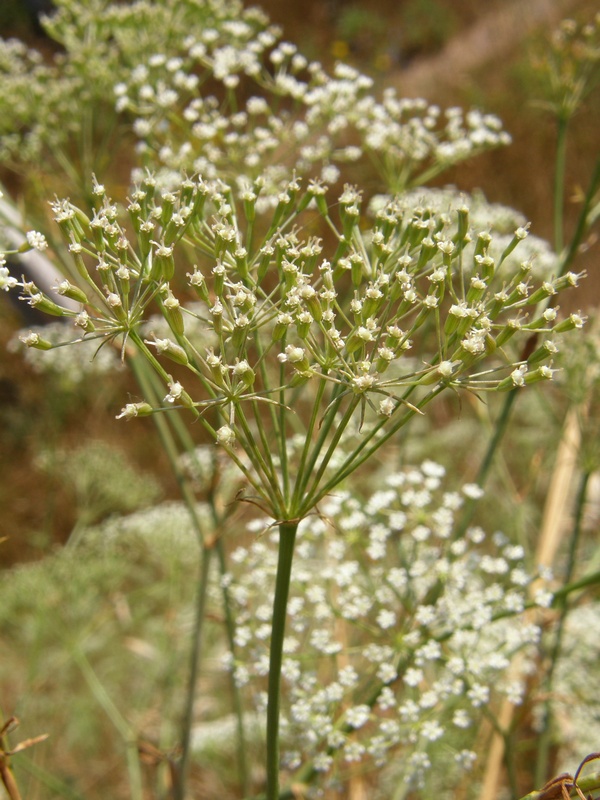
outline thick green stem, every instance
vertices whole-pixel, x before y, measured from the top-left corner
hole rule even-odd
[[[281,676],[286,617],[292,565],[298,521],[280,522],[279,529],[279,548],[272,625],[268,689],[266,742],[267,751],[266,758],[266,773],[267,781],[266,800],[277,800],[279,796],[279,725]]]

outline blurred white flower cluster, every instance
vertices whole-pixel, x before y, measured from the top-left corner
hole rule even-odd
[[[532,576],[525,567],[523,548],[511,544],[500,532],[488,537],[480,527],[470,528],[463,539],[453,538],[454,521],[465,497],[476,497],[481,491],[469,484],[460,491],[445,491],[444,468],[428,460],[418,467],[390,473],[381,488],[364,499],[343,489],[322,503],[318,514],[301,522],[292,577],[283,665],[284,703],[282,723],[283,760],[289,770],[315,769],[334,782],[354,761],[382,766],[394,762],[408,784],[423,788],[432,761],[450,757],[444,786],[474,764],[475,737],[483,715],[494,713],[503,697],[519,705],[532,660],[525,657],[510,669],[515,653],[534,654],[541,630],[526,617],[517,617],[525,608]],[[258,712],[264,712],[272,608],[269,588],[276,571],[276,554],[264,530],[269,521],[255,520],[250,529],[260,536],[249,546],[234,550],[230,572],[223,577],[236,616],[235,652],[225,663]],[[546,606],[550,596],[538,588],[536,597]]]

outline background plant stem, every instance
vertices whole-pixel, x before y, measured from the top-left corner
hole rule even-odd
[[[175,800],[184,800],[189,764],[191,736],[195,693],[201,658],[201,648],[203,624],[205,617],[208,580],[211,558],[213,548],[204,547],[201,558],[198,580],[196,588],[196,597],[194,627],[191,644],[191,656],[181,733],[181,756],[179,764],[179,779],[174,791]]]
[[[571,582],[576,562],[577,550],[581,536],[583,513],[585,505],[590,476],[590,472],[586,471],[581,474],[576,497],[574,522],[569,544],[568,560],[563,581],[563,587],[568,586]],[[538,741],[538,749],[534,779],[536,785],[542,785],[548,778],[548,766],[553,735],[551,728],[552,707],[549,699],[544,705],[544,728]],[[542,691],[544,695],[550,697],[552,692],[555,669],[561,654],[565,624],[569,608],[568,603],[568,595],[564,595],[558,600],[559,610],[559,615],[553,644],[550,655],[549,666]]]
[[[566,164],[566,152],[568,125],[569,119],[565,114],[558,116],[557,144],[556,149],[555,165],[554,188],[554,247],[557,255],[561,255],[564,244],[564,191]]]

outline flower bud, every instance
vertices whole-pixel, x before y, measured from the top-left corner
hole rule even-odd
[[[519,318],[508,320],[508,321],[504,328],[499,333],[496,338],[496,347],[502,347],[517,331],[521,330],[522,326]]]
[[[178,336],[182,336],[184,333],[184,322],[182,313],[180,309],[180,304],[178,299],[168,290],[165,298],[162,303],[165,318],[173,332]]]
[[[289,362],[297,372],[304,373],[310,371],[310,364],[305,350],[301,347],[291,345],[287,345],[284,352],[278,355],[278,360],[282,363]]]
[[[189,362],[186,352],[182,347],[169,339],[161,339],[155,338],[155,342],[145,340],[145,343],[155,346],[159,355],[164,354],[176,363],[186,366]]]
[[[510,376],[502,380],[497,387],[498,391],[508,391],[516,388],[520,388],[524,386],[526,382],[527,364],[521,364],[511,372]]]
[[[511,241],[505,249],[502,254],[499,261],[499,265],[509,256],[519,243],[521,241],[527,237],[530,224],[529,222],[525,227],[521,227],[517,228]]]
[[[226,270],[220,260],[219,260],[212,270],[212,274],[214,278],[214,291],[216,296],[220,298],[223,294],[224,288],[224,283],[226,272]]]
[[[578,313],[573,313],[566,319],[554,326],[553,332],[563,332],[575,329],[581,329],[586,322],[587,318]]]
[[[160,244],[153,242],[155,249],[153,253],[152,270],[151,268],[150,278],[158,282],[168,282],[173,278],[175,269],[173,254],[173,245],[167,247],[164,243]]]
[[[548,339],[528,357],[527,361],[528,365],[533,366],[541,362],[557,355],[560,350],[553,340]]]
[[[79,327],[86,333],[91,333],[95,331],[95,326],[92,321],[87,312],[84,310],[75,317],[74,322],[75,326]]]
[[[483,231],[478,234],[477,239],[475,246],[474,257],[477,262],[477,257],[485,256],[492,240],[492,236],[487,232]]]
[[[85,305],[88,301],[87,297],[83,291],[78,287],[71,284],[68,280],[64,280],[56,287],[59,295],[67,297]]]
[[[27,301],[30,306],[47,314],[61,317],[70,315],[68,310],[56,304],[41,292],[36,292],[29,295],[29,297],[21,296],[19,299]]]
[[[251,389],[255,381],[255,373],[246,360],[241,360],[236,363],[232,369],[233,376],[240,380],[243,385],[246,389]]]
[[[236,441],[236,435],[233,429],[230,426],[226,425],[221,427],[217,430],[215,435],[217,443],[218,444],[224,447],[229,448],[233,447]]]
[[[416,267],[418,271],[431,261],[437,249],[436,243],[430,238],[428,237],[423,239]]]
[[[312,318],[313,319],[318,322],[322,319],[322,309],[316,292],[314,288],[308,284],[306,284],[300,288],[299,292],[300,296],[307,306]]]
[[[296,323],[296,329],[298,333],[299,338],[304,339],[308,336],[313,320],[312,315],[307,311],[301,311],[297,316],[295,321]]]
[[[542,365],[535,370],[526,374],[525,379],[525,384],[528,385],[544,380],[552,380],[553,376],[556,371],[545,365]]]
[[[195,265],[193,274],[187,273],[186,275],[189,281],[189,283],[193,288],[200,299],[207,303],[209,302],[209,295],[208,290],[204,276]]]
[[[141,416],[148,416],[153,412],[153,408],[146,402],[141,402],[137,403],[130,403],[126,405],[116,417],[116,419],[123,419],[129,420]]]
[[[28,347],[41,350],[49,350],[53,348],[52,343],[44,339],[36,332],[31,331],[27,334],[19,336],[20,341]]]

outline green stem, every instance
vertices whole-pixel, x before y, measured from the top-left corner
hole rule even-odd
[[[322,478],[333,455],[346,428],[352,419],[354,412],[360,401],[359,396],[354,396],[351,400],[341,420],[337,423],[335,433],[330,442],[326,452],[322,458],[318,469],[310,488],[306,493],[309,498],[315,495],[317,491]]]
[[[266,757],[267,788],[266,793],[266,800],[279,800],[279,724],[281,675],[287,606],[295,541],[299,521],[286,521],[279,524],[279,548],[272,625],[268,687],[266,743],[267,750]]]
[[[19,753],[19,766],[23,770],[31,775],[48,790],[49,796],[65,798],[67,800],[85,800],[84,795],[56,776],[39,765],[35,759],[29,757],[24,753]]]
[[[169,419],[166,415],[154,414],[153,418],[161,442],[179,486],[181,495],[187,507],[200,546],[201,552],[195,609],[187,689],[185,698],[181,731],[181,754],[178,779],[175,789],[175,800],[184,800],[190,751],[191,730],[193,719],[194,698],[201,658],[201,645],[208,590],[208,577],[212,550],[205,546],[202,526],[196,510],[195,497],[179,464],[179,452],[171,431]],[[154,384],[157,379],[154,372],[143,358],[135,356],[131,358],[132,369],[145,397],[154,404],[158,401]]]
[[[563,598],[576,591],[580,591],[589,587],[594,587],[600,585],[600,571],[596,571],[585,576],[580,579],[562,587],[554,593],[553,607],[562,602]]]
[[[293,498],[293,507],[297,508],[300,502],[300,498],[306,495],[306,487],[314,470],[320,452],[326,441],[328,432],[338,410],[342,398],[336,393],[337,386],[334,390],[329,408],[321,422],[319,436],[311,451],[312,438],[319,413],[322,399],[326,385],[325,379],[321,378],[314,403],[310,421],[306,434],[304,446],[300,461]],[[310,451],[310,460],[306,463]]]
[[[194,628],[192,637],[190,665],[182,725],[181,746],[181,756],[179,764],[179,775],[174,794],[175,800],[184,800],[186,793],[185,789],[189,764],[191,733],[195,694],[201,658],[203,625],[206,614],[208,579],[213,548],[204,547],[201,559],[196,598]]]
[[[325,485],[321,487],[313,483],[313,494],[307,495],[303,505],[300,510],[300,514],[306,514],[326,495],[336,487],[342,481],[358,469],[361,465],[367,461],[417,413],[443,390],[443,386],[439,385],[431,391],[415,405],[407,408],[403,416],[393,423],[383,435],[379,436],[380,430],[390,421],[385,417],[371,429],[371,431],[346,459],[337,471]],[[409,391],[405,393],[405,398],[411,393]]]
[[[141,770],[138,751],[137,738],[134,732],[120,712],[96,674],[83,651],[76,647],[73,652],[73,656],[94,696],[104,710],[125,743],[129,780],[129,787],[132,800],[143,800],[143,790]]]
[[[506,396],[499,416],[494,426],[493,434],[490,440],[485,454],[477,474],[475,481],[478,486],[483,487],[486,481],[497,451],[506,432],[514,403],[517,397],[518,389],[513,389]],[[477,500],[469,499],[465,503],[460,522],[457,526],[453,537],[457,539],[462,538],[471,521],[477,504]]]
[[[576,255],[589,226],[588,219],[589,212],[599,187],[600,187],[600,156],[596,161],[583,204],[581,208],[575,232],[570,243],[559,272],[559,276],[565,274],[570,266]]]
[[[289,506],[290,494],[290,479],[288,457],[286,436],[287,430],[287,410],[285,404],[285,390],[281,388],[279,394],[279,411],[277,424],[274,424],[274,430],[277,431],[282,476],[284,501],[286,508]],[[280,372],[280,386],[283,387],[285,382],[285,372],[283,363],[281,363],[279,368]]]
[[[242,699],[240,689],[236,682],[235,677],[231,673],[231,685],[234,713],[236,718],[237,736],[237,752],[241,791],[243,796],[247,796],[249,789],[249,773],[246,755],[246,739]],[[235,621],[231,605],[229,592],[227,586],[223,583],[222,588],[223,604],[225,619],[225,625],[229,650],[233,656],[235,649],[234,637],[235,633]],[[218,537],[216,544],[216,549],[221,576],[225,575],[227,571],[225,556],[225,550],[222,539]]]
[[[567,116],[561,115],[558,119],[558,124],[555,167],[554,184],[554,245],[555,251],[559,256],[562,252],[564,243],[564,195],[566,163],[566,151],[568,124],[569,120]]]
[[[168,415],[153,415],[153,419],[157,427],[160,438],[179,486],[181,493],[190,513],[199,542],[203,547],[203,534],[200,521],[196,512],[193,492],[179,465],[177,448],[172,438],[168,422],[173,429],[183,449],[189,453],[193,452],[194,443],[178,412],[174,411]],[[238,733],[238,761],[243,794],[247,795],[248,777],[242,703],[239,689],[232,678],[232,693]],[[140,358],[134,358],[134,372],[146,397],[156,402],[157,396],[152,384],[158,382],[155,373],[147,368],[146,362]],[[232,613],[228,590],[224,585],[222,590],[227,637],[230,651],[234,651],[235,622]],[[181,737],[182,742],[189,742],[192,718],[193,694],[188,691]],[[198,627],[204,614],[199,595],[193,636],[197,643],[191,653],[191,660],[196,659],[200,640]],[[218,536],[215,546],[222,575],[226,572],[225,554],[222,539]],[[215,529],[219,526],[221,521],[214,506],[214,502],[210,501]],[[190,676],[198,669],[198,665],[190,663]],[[193,688],[197,680],[190,677],[189,687]],[[208,582],[201,579],[201,585],[206,587]],[[182,781],[182,792],[186,781]]]

